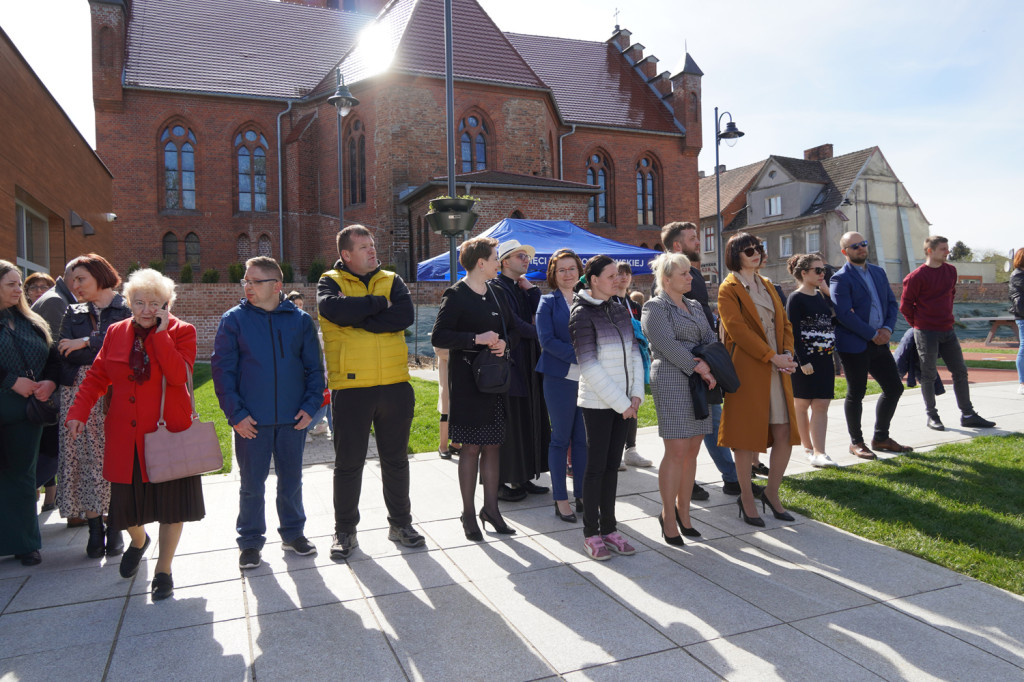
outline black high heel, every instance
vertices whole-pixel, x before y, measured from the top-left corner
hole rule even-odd
[[[575,513],[571,512],[568,514],[563,515],[559,509],[556,501],[554,504],[555,512],[556,516],[561,520],[570,523],[577,523],[578,519]]]
[[[737,498],[737,502],[739,510],[739,515],[747,524],[758,527],[764,527],[765,523],[763,519],[758,516],[752,517],[748,516],[743,508],[742,499]]]
[[[479,542],[483,540],[483,536],[476,522],[475,518],[471,515],[462,514],[460,517],[467,540]]]
[[[662,536],[666,543],[672,546],[682,546],[685,544],[682,535],[672,537],[665,535],[664,523],[660,512],[657,517],[658,518]]]
[[[676,521],[682,535],[688,537],[701,537],[701,533],[693,527],[687,527],[683,525],[677,508],[676,507],[675,512]]]
[[[479,515],[482,527],[486,530],[486,524],[490,523],[494,529],[498,534],[509,535],[515,534],[517,532],[508,526],[503,520],[499,523],[495,521],[485,509],[481,508]]]
[[[795,521],[795,519],[788,511],[782,512],[777,511],[769,500],[768,500],[766,495],[761,495],[762,507],[762,511],[764,511],[765,503],[771,510],[775,519],[786,521]]]

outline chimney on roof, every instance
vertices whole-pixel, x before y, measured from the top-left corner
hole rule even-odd
[[[717,173],[725,173],[727,169],[725,164],[722,164],[717,167],[718,169]]]
[[[627,57],[634,65],[643,60],[643,53],[645,46],[639,43],[634,43],[624,50],[623,51],[623,55]]]
[[[625,51],[630,44],[631,32],[627,29],[615,27],[618,28],[607,42],[617,48],[621,52]]]
[[[658,58],[653,55],[649,55],[641,60],[636,66],[638,67],[646,80],[649,81],[656,76],[657,70]]]
[[[663,99],[666,97],[671,95],[672,90],[672,86],[670,78],[670,73],[665,71],[648,80],[648,81],[659,93]]]
[[[830,142],[804,151],[804,159],[808,161],[823,161],[833,158],[833,146]]]
[[[700,179],[705,178],[706,174],[706,172],[702,170],[698,171],[698,178]]]

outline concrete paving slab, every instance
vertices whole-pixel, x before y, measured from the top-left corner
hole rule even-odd
[[[185,554],[177,553],[172,562],[172,573],[175,589],[221,582],[239,579],[238,556],[240,552],[234,547],[220,550]],[[132,587],[132,594],[149,593],[151,583],[155,575],[157,562],[155,557],[144,559],[140,565],[138,577]],[[155,539],[152,545],[156,545]]]
[[[555,672],[519,629],[505,619],[473,584],[446,586],[420,591],[385,596],[368,600],[380,627],[387,636],[397,658],[406,674],[412,679],[435,680],[533,680],[547,677]]]
[[[644,552],[631,557],[618,557],[608,562],[592,562],[576,564],[572,567],[677,644],[686,645],[723,636],[778,624],[779,620],[657,552]]]
[[[25,583],[28,577],[12,577],[8,578],[0,579],[0,613],[5,612],[7,606]]]
[[[675,648],[666,651],[640,656],[565,674],[562,678],[568,682],[617,682],[628,679],[650,682],[677,682],[682,679],[691,682],[717,682],[721,678],[683,650]]]
[[[18,593],[8,605],[3,613],[9,613],[69,604],[96,601],[118,597],[126,597],[131,582],[120,578],[116,564],[112,563],[95,570],[88,571],[61,571],[43,572],[29,577]]]
[[[192,681],[199,680],[252,680],[248,627],[244,619],[217,622],[120,638],[111,657],[107,679],[116,680],[152,679]]]
[[[249,613],[262,615],[349,601],[363,598],[364,594],[350,566],[344,563],[340,563],[274,574],[255,575],[245,572],[245,590]]]
[[[813,571],[853,589],[880,600],[902,597],[960,584],[965,581],[965,576],[926,561],[817,522],[807,522],[745,536],[747,541],[767,552]]]
[[[841,680],[845,682],[878,682],[883,679],[869,670],[801,633],[789,625],[779,625],[774,627],[712,640],[686,647],[688,653],[727,680],[783,680],[787,682],[820,682],[824,680]]]
[[[511,574],[547,569],[562,565],[561,561],[542,548],[535,538],[527,536],[515,536],[505,542],[474,543],[444,550],[445,553],[472,582],[507,576]]]
[[[138,594],[130,597],[121,626],[121,636],[135,635],[240,618],[246,615],[245,604],[243,600],[241,580],[235,580],[216,584],[179,588],[176,584],[173,598],[159,602],[152,602],[150,589],[146,589],[145,594]],[[150,583],[143,583],[146,588],[150,588]],[[143,582],[136,579],[136,583]]]
[[[793,627],[833,650],[860,664],[885,679],[988,680],[1020,679],[1024,670],[993,655],[884,604],[875,604],[792,623]]]
[[[34,610],[2,615],[0,619],[0,658],[62,649],[82,644],[107,645],[114,640],[116,628],[126,601],[122,598],[110,599]]]
[[[54,680],[72,680],[84,682],[95,680],[101,680],[110,654],[110,645],[87,644],[48,651],[43,654],[35,653],[7,658],[0,658],[0,680],[16,680],[20,682],[50,682]]]
[[[888,602],[889,605],[953,636],[997,656],[1014,665],[1024,669],[1024,619],[1020,618],[1024,611],[1024,598],[984,583],[971,580],[961,585],[932,591]]]
[[[440,549],[431,551],[409,551],[396,556],[385,557],[374,561],[353,562],[351,566],[356,579],[362,588],[365,595],[375,597],[416,590],[420,590],[469,581],[466,576]]]

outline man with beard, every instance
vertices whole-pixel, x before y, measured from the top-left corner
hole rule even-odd
[[[534,320],[540,297],[540,290],[525,277],[536,250],[513,239],[498,244],[498,255],[501,271],[489,284],[503,291],[516,320],[516,330],[509,333],[520,340],[511,346],[512,383],[507,397],[508,425],[505,442],[500,449],[500,477],[499,500],[520,501],[528,495],[548,493],[548,489],[532,482],[539,474],[548,470],[547,455],[550,436],[550,428],[541,388],[540,375],[533,371],[541,354]]]
[[[912,448],[895,442],[889,435],[889,427],[904,388],[889,343],[898,310],[897,302],[882,267],[868,263],[869,243],[858,232],[848,232],[841,237],[840,247],[848,262],[832,276],[830,290],[837,321],[835,330],[836,344],[847,380],[847,393],[844,404],[845,414],[851,441],[849,453],[863,459],[875,459],[876,455],[864,442],[861,426],[862,405],[869,373],[881,385],[882,395],[876,405],[876,418],[871,448],[898,453],[911,452]]]
[[[722,411],[722,404],[711,404],[712,432],[704,437],[704,444],[723,479],[723,493],[731,495],[740,495],[740,490],[731,449],[718,445],[718,434]],[[692,263],[701,261],[700,244],[697,227],[694,223],[675,221],[664,226],[661,232],[661,240],[666,252],[683,253]],[[691,265],[692,285],[687,297],[699,302],[712,330],[717,328],[710,306],[707,285],[699,268]],[[690,499],[700,501],[709,499],[709,493],[695,482]]]

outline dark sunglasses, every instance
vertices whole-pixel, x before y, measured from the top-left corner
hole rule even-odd
[[[742,253],[749,257],[753,257],[757,253],[764,254],[764,248],[759,245],[757,247],[753,246],[742,249]]]
[[[845,248],[849,249],[854,249],[867,248],[870,243],[866,240],[856,243],[850,244]]]
[[[812,271],[816,274],[820,275],[824,273],[825,271],[824,267],[815,267],[813,268],[808,268],[804,271],[807,272],[812,272]]]

